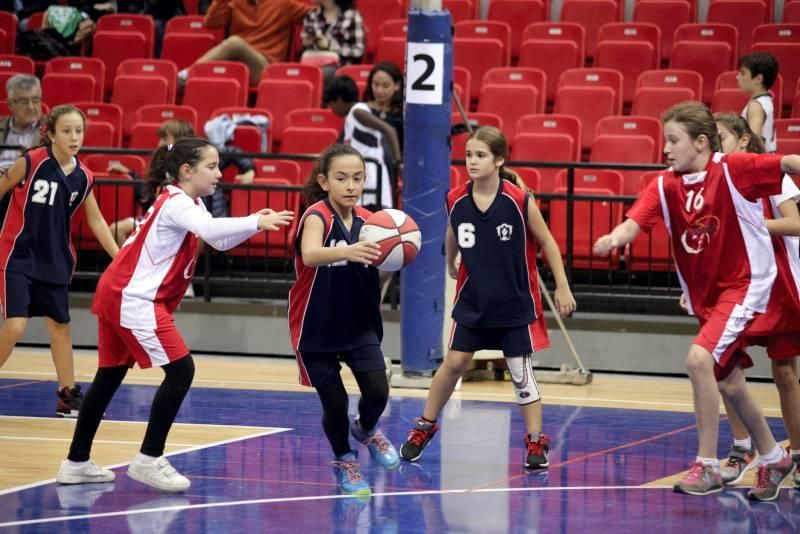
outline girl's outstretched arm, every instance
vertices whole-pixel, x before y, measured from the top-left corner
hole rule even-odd
[[[324,232],[324,223],[320,216],[312,215],[305,217],[302,230],[300,247],[303,263],[308,266],[318,266],[327,265],[342,261],[350,261],[369,265],[379,257],[379,245],[364,241],[360,241],[351,245],[343,246],[325,247],[323,242]]]

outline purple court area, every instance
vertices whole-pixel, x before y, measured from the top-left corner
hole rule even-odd
[[[800,528],[800,490],[785,488],[775,503],[748,503],[745,488],[731,489],[704,498],[675,494],[667,486],[640,487],[686,469],[696,447],[694,416],[688,413],[544,405],[545,430],[553,439],[549,471],[528,473],[522,466],[522,421],[513,403],[451,401],[444,411],[441,430],[419,461],[388,472],[372,463],[365,448],[351,442],[359,452],[365,477],[374,491],[367,500],[338,495],[330,467],[331,452],[321,429],[319,402],[314,392],[286,392],[193,388],[177,418],[182,423],[279,427],[290,430],[171,456],[172,464],[193,481],[186,494],[164,494],[127,478],[126,467],[116,468],[117,480],[108,484],[62,486],[52,483],[0,492],[0,532],[196,533],[201,532],[589,532],[797,532]],[[53,404],[53,383],[0,379],[0,386],[19,383],[18,387],[0,388],[0,415],[50,417]],[[124,384],[105,414],[108,420],[145,421],[155,387]],[[399,446],[414,419],[422,411],[423,399],[392,397],[382,424],[385,434]],[[772,417],[770,423],[778,439],[786,439],[781,420]],[[722,425],[719,450],[723,454],[731,438],[726,425]],[[356,410],[357,396],[351,396],[351,414]]]

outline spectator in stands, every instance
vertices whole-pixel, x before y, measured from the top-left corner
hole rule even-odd
[[[118,11],[121,12],[151,15],[154,19],[156,32],[155,49],[155,57],[160,57],[163,38],[166,24],[170,18],[187,14],[186,10],[181,0],[119,0],[117,3]]]
[[[373,67],[369,75],[364,95],[364,100],[374,115],[391,125],[396,131],[401,151],[403,148],[404,134],[403,111],[404,94],[403,75],[399,68],[391,62],[380,62]]]
[[[742,112],[742,116],[748,123],[754,134],[762,138],[767,152],[772,153],[776,151],[777,147],[774,126],[774,102],[769,90],[775,82],[779,70],[779,66],[774,56],[768,53],[752,53],[741,58],[739,62],[739,71],[737,79],[740,89],[750,95],[750,99]]]
[[[231,60],[244,62],[250,68],[250,85],[258,85],[263,69],[270,63],[288,60],[289,43],[292,39],[294,25],[302,22],[303,18],[312,6],[296,0],[213,0],[205,16],[205,25],[212,29],[225,28],[230,36],[199,58],[196,62],[203,62],[221,60]],[[180,71],[178,75],[180,83],[184,83],[188,76],[188,68]]]
[[[42,94],[39,80],[35,76],[24,74],[18,74],[10,77],[6,84],[7,100],[11,115],[0,119],[0,143],[7,145],[19,145],[23,150],[7,149],[0,152],[0,172],[5,172],[24,150],[39,144],[41,139],[40,127],[43,123],[41,101]]]
[[[361,201],[367,208],[393,207],[392,175],[389,170],[393,168],[393,163],[401,158],[400,148],[394,128],[386,122],[374,116],[366,104],[358,101],[358,89],[353,79],[348,76],[338,76],[332,82],[325,95],[326,105],[337,115],[345,118],[344,129],[342,136],[343,142],[352,146],[362,154],[366,161],[367,176]],[[389,150],[384,149],[388,146]]]
[[[325,86],[329,86],[339,65],[360,63],[365,51],[365,34],[362,16],[354,6],[354,0],[317,0],[320,5],[306,13],[301,35],[303,50],[302,62],[310,62],[320,65],[325,76]]]

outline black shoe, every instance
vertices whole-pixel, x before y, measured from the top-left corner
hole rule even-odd
[[[77,417],[79,412],[83,397],[80,385],[76,385],[71,388],[65,387],[58,391],[57,394],[56,415],[63,417]]]
[[[427,421],[421,418],[416,418],[415,424],[406,441],[400,448],[400,455],[405,461],[413,462],[419,459],[424,449],[434,436],[438,429],[438,425],[432,422]]]

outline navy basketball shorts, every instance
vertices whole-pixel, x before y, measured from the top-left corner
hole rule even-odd
[[[316,352],[298,351],[297,353],[313,387],[318,388],[326,386],[334,382],[339,375],[341,368],[340,362],[344,362],[355,373],[386,369],[383,353],[380,344],[370,344],[347,351],[339,352]]]
[[[533,339],[530,325],[514,327],[480,328],[468,327],[454,322],[449,348],[456,351],[471,353],[481,350],[502,350],[504,357],[509,357],[532,353]]]
[[[68,285],[48,282],[31,278],[23,273],[8,271],[0,271],[0,304],[2,308],[3,319],[14,318],[47,317],[58,323],[70,323],[68,295]]]

